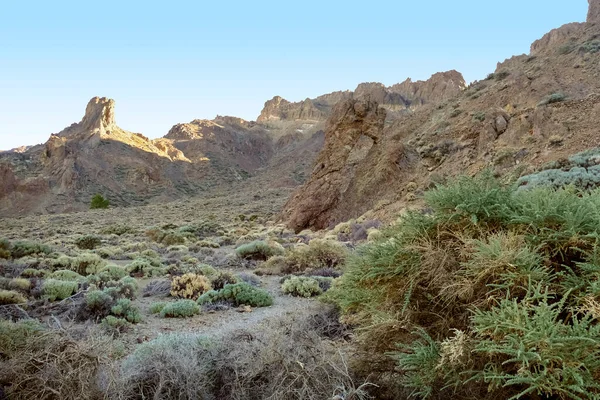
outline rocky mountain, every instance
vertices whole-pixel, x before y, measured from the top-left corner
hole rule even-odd
[[[366,213],[372,217],[388,218],[415,202],[426,188],[451,176],[462,173],[473,174],[485,168],[492,168],[500,175],[521,176],[534,171],[546,163],[598,146],[597,131],[600,119],[600,0],[591,0],[587,22],[568,24],[550,32],[532,45],[530,54],[517,56],[498,64],[496,71],[483,80],[472,84],[465,90],[455,94],[436,106],[424,104],[412,112],[397,116],[392,123],[383,126],[361,116],[366,108],[369,115],[381,115],[390,99],[387,92],[380,90],[363,102],[347,104],[330,115],[322,153],[318,157],[319,162],[306,183],[289,199],[280,216],[281,220],[297,231],[307,228],[321,229]],[[442,94],[447,90],[437,86]]]
[[[591,0],[587,22],[567,24],[550,32],[532,44],[530,54],[516,56],[498,64],[496,70],[485,79],[466,86],[462,75],[455,71],[437,73],[424,82],[408,80],[388,87],[380,83],[362,83],[353,91],[340,91],[294,103],[277,96],[267,102],[256,122],[220,116],[212,120],[198,120],[176,125],[162,138],[151,140],[140,134],[124,131],[116,125],[114,100],[95,98],[91,100],[81,121],[50,137],[46,144],[0,153],[0,212],[2,216],[84,210],[92,196],[100,192],[118,206],[167,201],[188,196],[197,196],[238,183],[258,193],[266,188],[293,188],[303,184],[287,202],[279,218],[297,231],[307,228],[323,228],[360,215],[386,219],[417,202],[422,191],[434,184],[459,173],[475,173],[484,168],[494,168],[498,174],[522,175],[534,171],[542,165],[597,145],[597,127],[600,122],[600,0]]]
[[[393,117],[404,112],[414,110],[426,104],[435,103],[448,99],[457,95],[467,87],[462,74],[456,71],[449,71],[435,74],[428,80],[414,82],[410,79],[398,84],[388,87],[380,83],[360,83],[354,91],[335,92],[312,99],[306,99],[301,102],[292,103],[278,96],[266,102],[264,108],[256,121],[260,122],[285,120],[292,121],[302,120],[307,121],[325,121],[330,114],[334,105],[342,101],[353,99],[364,99],[374,101],[388,110],[388,117]]]

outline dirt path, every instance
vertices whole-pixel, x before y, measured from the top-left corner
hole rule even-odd
[[[179,319],[166,319],[150,313],[149,309],[151,304],[157,301],[163,301],[163,299],[155,297],[145,298],[140,298],[134,302],[140,309],[144,317],[131,334],[135,340],[140,341],[149,340],[161,334],[179,332],[195,333],[220,338],[236,331],[251,329],[267,321],[281,318],[289,314],[298,315],[304,313],[308,314],[317,312],[324,305],[317,300],[293,297],[281,293],[279,280],[279,276],[266,276],[261,278],[262,282],[262,288],[268,291],[273,296],[274,302],[271,307],[253,308],[251,312],[240,312],[235,308],[224,311],[208,312],[203,312],[199,315],[191,318]]]

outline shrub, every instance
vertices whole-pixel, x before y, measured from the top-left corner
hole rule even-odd
[[[150,312],[153,314],[159,314],[162,310],[168,303],[166,302],[154,302],[156,303],[152,303],[150,307]]]
[[[110,205],[109,199],[104,198],[101,194],[97,194],[92,197],[90,204],[90,209],[107,209]]]
[[[542,106],[546,105],[565,101],[568,97],[562,93],[554,93],[550,95],[541,100],[538,104],[538,106]]]
[[[129,330],[131,326],[130,322],[123,318],[120,318],[110,315],[104,318],[101,322],[102,327],[104,327],[108,332],[118,334],[125,332]]]
[[[212,289],[210,282],[205,276],[189,273],[178,277],[174,277],[171,285],[171,289],[170,296],[196,300],[198,296]]]
[[[216,291],[209,291],[198,298],[198,304],[212,304],[218,302],[228,302],[235,306],[244,305],[255,307],[264,307],[273,305],[273,300],[269,293],[261,289],[252,286],[244,282],[241,283],[225,285],[223,289]]]
[[[95,274],[99,272],[107,263],[99,256],[95,254],[89,253],[83,253],[74,258],[70,259],[70,269],[84,276],[91,274]]]
[[[81,282],[85,281],[85,278],[81,275],[76,272],[69,270],[59,270],[50,274],[49,278],[64,281]]]
[[[334,268],[340,266],[344,263],[348,255],[348,250],[341,244],[337,242],[328,240],[312,239],[308,245],[299,246],[290,251],[286,256],[285,265],[280,272],[289,274],[300,273],[311,269]]]
[[[103,316],[108,314],[110,310],[114,303],[114,300],[112,296],[106,292],[101,290],[91,290],[85,294],[85,301],[87,308],[91,311],[93,315],[98,316]]]
[[[8,287],[9,289],[18,290],[26,292],[30,290],[32,285],[30,280],[29,279],[19,278],[13,278],[15,279],[11,279],[8,283]]]
[[[42,244],[24,241],[20,241],[12,244],[10,251],[12,258],[21,258],[27,256],[33,255],[37,255],[50,254],[52,251],[50,247]]]
[[[151,341],[139,345],[134,352],[121,363],[122,383],[118,395],[128,399],[138,398],[173,399],[211,399],[215,398],[212,394],[215,389],[214,366],[215,351],[213,343],[204,337],[188,334],[177,333],[159,336]]]
[[[81,249],[88,250],[92,250],[94,249],[102,243],[101,239],[99,237],[92,235],[86,235],[78,238],[75,241],[76,246]]]
[[[22,294],[16,291],[10,290],[0,290],[0,305],[17,304],[23,304],[27,302],[27,298]]]
[[[121,236],[125,234],[134,233],[137,231],[131,227],[124,225],[112,225],[107,227],[100,231],[103,234],[109,235],[113,234],[119,236]]]
[[[138,308],[132,305],[131,300],[125,298],[123,299],[119,299],[116,303],[111,309],[111,314],[118,317],[123,318],[131,323],[137,323],[141,321],[141,316]]]
[[[106,290],[112,290],[108,293],[113,293],[113,297],[117,298],[122,297],[132,300],[137,297],[138,283],[134,278],[130,277],[125,277],[117,281],[112,281],[106,284]]]
[[[127,271],[123,268],[116,265],[108,265],[103,267],[99,270],[97,274],[102,281],[109,281],[113,280],[114,281],[119,280],[129,275]]]
[[[225,272],[221,272],[217,277],[211,280],[212,287],[216,290],[222,289],[226,284],[234,284],[239,282],[239,278],[232,274],[233,273]]]
[[[50,301],[61,300],[65,299],[71,296],[78,291],[78,283],[71,281],[65,281],[53,279],[48,279],[43,282],[42,289],[43,293],[47,296]]]
[[[6,239],[2,238],[1,240],[0,238],[0,258],[2,258],[6,259],[10,258],[11,254],[10,250],[11,246],[10,242]]]
[[[145,277],[156,277],[165,275],[166,271],[163,267],[158,267],[150,261],[144,258],[136,258],[134,261],[126,266],[126,270],[129,274],[134,275],[139,275]]]
[[[381,238],[360,248],[355,256],[349,258],[345,272],[324,296],[341,308],[344,322],[355,325],[360,356],[355,364],[359,375],[371,375],[381,386],[393,391],[392,380],[400,384],[400,389],[412,391],[414,396],[444,398],[452,397],[505,398],[593,398],[599,395],[600,358],[598,317],[599,303],[600,250],[597,239],[600,232],[600,197],[597,192],[586,193],[573,190],[515,190],[515,186],[504,185],[487,172],[478,177],[460,178],[425,194],[429,213],[411,212],[404,215],[397,224],[383,231]],[[396,399],[404,396],[395,391]]]
[[[166,304],[160,312],[160,316],[164,318],[185,318],[195,316],[193,315],[199,314],[200,310],[198,305],[195,301],[191,300],[179,300],[174,302]]]
[[[486,113],[484,112],[477,112],[473,114],[473,120],[476,121],[482,122],[485,121],[486,117]]]
[[[322,294],[322,291],[317,280],[313,278],[307,277],[299,277],[295,276],[285,280],[281,287],[283,293],[289,294],[295,296],[308,298]]]
[[[49,271],[32,268],[26,268],[26,269],[22,271],[21,276],[27,278],[45,278],[49,273]]]
[[[237,255],[241,258],[247,259],[262,260],[266,260],[273,256],[279,255],[283,255],[284,252],[282,246],[276,243],[268,243],[264,241],[258,240],[240,246],[235,249]]]

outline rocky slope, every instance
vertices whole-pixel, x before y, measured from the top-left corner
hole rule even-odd
[[[342,159],[335,169],[345,171],[341,179],[324,179],[322,171],[317,168],[304,186],[298,189],[285,206],[280,218],[296,231],[306,228],[323,228],[366,213],[370,217],[390,218],[404,208],[410,206],[424,189],[451,176],[462,173],[473,174],[485,168],[494,168],[498,174],[524,175],[546,163],[598,145],[597,130],[600,118],[600,0],[590,0],[588,19],[585,23],[568,24],[550,32],[532,45],[530,54],[517,56],[498,64],[496,71],[485,80],[476,82],[438,106],[424,104],[413,112],[399,115],[378,134],[379,138],[362,151],[359,157]],[[372,130],[371,124],[364,124],[356,118],[357,125],[349,127],[342,125],[334,131],[327,131],[325,144],[319,160],[328,159],[344,148],[357,148],[361,136]],[[335,126],[348,117],[345,112],[330,115],[328,126]],[[390,102],[383,90],[370,99]]]

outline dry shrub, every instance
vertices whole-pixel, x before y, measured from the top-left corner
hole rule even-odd
[[[30,321],[22,321],[15,323],[0,320],[1,341],[0,350],[5,358],[0,365],[0,385],[4,387],[8,398],[41,400],[46,399],[100,399],[104,397],[98,385],[98,374],[103,364],[108,364],[109,344],[108,339],[98,336],[77,342],[63,331],[47,330],[37,323]]]
[[[114,390],[120,392],[122,399],[163,398],[196,399],[250,400],[268,399],[279,400],[299,399],[306,400],[338,399],[359,400],[370,398],[365,391],[368,384],[359,386],[355,384],[344,353],[338,344],[319,336],[317,325],[329,323],[303,316],[295,316],[265,323],[251,330],[235,331],[218,340],[197,335],[183,334],[163,335],[150,342],[143,344],[123,362],[121,380]],[[323,318],[328,318],[328,313],[323,313]]]
[[[202,294],[212,290],[212,287],[207,277],[201,275],[197,275],[192,273],[188,273],[174,278],[171,284],[171,295],[174,297],[196,300]]]
[[[281,273],[288,274],[300,273],[310,269],[333,268],[340,266],[344,263],[349,253],[346,247],[338,242],[328,240],[312,239],[308,245],[299,246],[290,251],[286,256],[285,266],[281,268]]]

